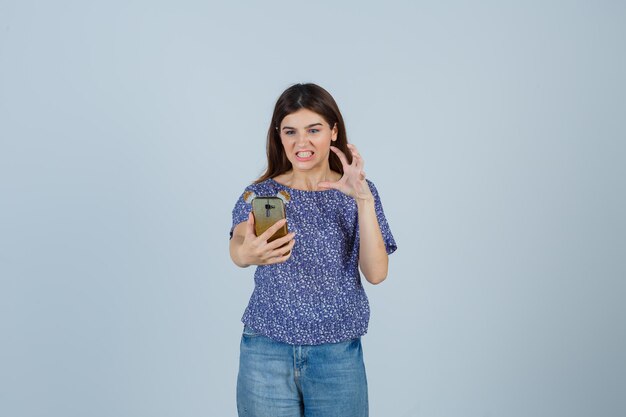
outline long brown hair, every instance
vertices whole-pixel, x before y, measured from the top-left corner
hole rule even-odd
[[[304,108],[321,115],[331,128],[337,123],[338,133],[333,145],[341,150],[346,156],[348,162],[352,163],[352,156],[347,146],[348,142],[343,118],[333,97],[324,88],[312,83],[294,84],[283,92],[276,103],[267,135],[267,168],[265,172],[255,183],[261,182],[267,179],[275,177],[288,171],[293,167],[288,159],[281,142],[279,129],[282,121],[286,116]],[[343,175],[343,168],[341,162],[335,153],[331,151],[329,157],[330,169]]]

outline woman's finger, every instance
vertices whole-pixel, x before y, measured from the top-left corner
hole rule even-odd
[[[279,220],[267,229],[264,233],[259,236],[260,239],[267,242],[268,239],[272,236],[286,223],[286,218],[285,220],[284,218]]]
[[[358,150],[355,145],[351,144],[348,144],[348,146],[353,156],[355,156],[359,157],[360,155],[359,151]]]
[[[344,166],[348,166],[351,164],[349,164],[345,155],[339,148],[332,146],[331,145],[330,149],[335,152],[336,156],[337,155]]]
[[[353,158],[353,164],[357,167],[362,169],[364,165],[364,161],[357,149],[354,145],[350,144],[349,143],[350,150],[352,154]]]
[[[295,234],[296,233],[292,232],[288,234],[271,242],[268,243],[267,247],[269,250],[273,250],[282,246],[286,244],[290,241],[295,237]]]
[[[287,252],[291,250],[295,244],[295,240],[291,240],[290,242],[285,245],[271,251],[268,258],[272,259],[278,257],[284,256]]]
[[[285,262],[286,261],[290,258],[293,252],[294,251],[290,251],[289,253],[283,256],[275,257],[268,260],[265,264],[267,265]]]

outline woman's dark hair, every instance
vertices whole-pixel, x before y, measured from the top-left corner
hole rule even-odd
[[[275,177],[290,170],[292,166],[285,153],[280,137],[280,124],[286,116],[304,108],[321,115],[331,128],[337,123],[338,133],[333,145],[341,150],[346,156],[348,162],[352,163],[352,156],[347,146],[347,136],[342,116],[334,99],[324,88],[312,83],[293,85],[284,91],[278,99],[275,106],[267,137],[267,168],[265,172],[255,183],[261,182],[267,179]],[[339,173],[343,174],[343,168],[341,162],[335,153],[331,151],[329,158],[330,169]]]

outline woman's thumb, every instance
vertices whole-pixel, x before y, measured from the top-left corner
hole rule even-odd
[[[250,212],[248,217],[247,224],[247,234],[249,235],[256,236],[255,229],[255,225],[254,216],[252,212]]]

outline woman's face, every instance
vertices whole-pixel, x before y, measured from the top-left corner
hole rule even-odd
[[[331,128],[324,118],[320,115],[310,110],[303,108],[284,117],[279,128],[281,141],[288,159],[295,170],[311,170],[315,168],[322,168],[328,165],[329,154],[331,142],[336,140],[338,131],[336,124]]]

